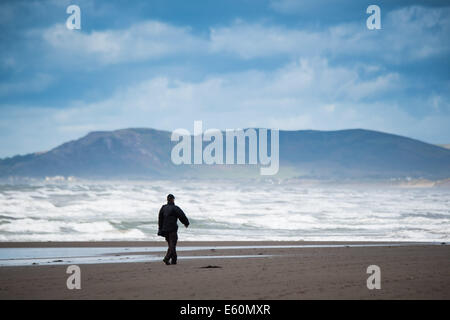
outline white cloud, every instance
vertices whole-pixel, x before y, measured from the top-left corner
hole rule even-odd
[[[278,26],[269,26],[258,24],[249,24],[239,21],[230,26],[219,28],[212,28],[210,35],[211,40],[210,49],[213,52],[223,52],[234,53],[246,59],[271,56],[278,54],[304,54],[319,53],[324,50],[321,41],[321,33],[289,29]]]
[[[95,62],[103,64],[108,64],[132,61],[140,61],[164,57],[171,55],[178,54],[201,51],[204,46],[204,41],[201,39],[192,35],[189,28],[172,26],[168,24],[156,21],[148,21],[135,24],[126,29],[99,31],[94,31],[90,33],[86,33],[76,30],[69,30],[62,24],[55,25],[42,31],[42,38],[54,48],[60,50],[65,51],[66,55],[85,56],[94,58]],[[36,30],[31,34],[36,35]]]
[[[328,114],[345,109],[346,104],[353,105],[362,102],[365,98],[388,93],[400,86],[399,77],[394,74],[364,80],[360,79],[356,70],[329,66],[325,59],[302,59],[271,72],[251,71],[234,73],[206,78],[199,82],[188,82],[166,77],[156,77],[128,87],[119,89],[110,97],[101,101],[87,103],[80,101],[73,102],[69,107],[61,110],[51,110],[54,127],[73,132],[75,128],[80,128],[80,135],[86,126],[101,129],[114,127],[118,128],[130,126],[152,126],[158,128],[173,129],[177,126],[186,126],[196,119],[207,120],[214,126],[224,129],[224,126],[260,126],[271,124],[267,120],[278,115],[286,120],[298,117],[303,119],[301,123],[306,127],[308,118],[311,126],[317,125],[312,119],[320,120],[324,113]]]
[[[124,29],[86,32],[69,30],[62,24],[55,25],[44,30],[35,30],[31,35],[42,34],[43,39],[54,49],[64,52],[66,57],[72,56],[93,59],[95,63],[106,64],[157,59],[172,56],[180,56],[191,53],[198,55],[227,53],[244,59],[248,59],[278,55],[287,55],[291,57],[331,57],[341,55],[355,57],[359,55],[368,55],[372,58],[399,63],[426,58],[437,54],[450,52],[450,45],[447,37],[450,31],[450,8],[431,8],[412,6],[382,14],[382,30],[368,30],[363,21],[334,25],[317,29],[296,29],[274,24],[250,23],[239,20],[228,26],[211,28],[209,36],[203,37],[194,34],[189,27],[181,27],[157,21],[150,20],[134,24]]]
[[[382,30],[368,30],[365,26],[365,21],[335,25],[318,30],[298,29],[262,24],[249,24],[239,20],[230,26],[211,29],[211,41],[210,48],[212,52],[226,52],[235,54],[245,59],[260,57],[267,57],[279,54],[284,54],[301,57],[308,56],[330,56],[345,55],[355,57],[360,54],[364,54],[380,60],[386,60],[397,63],[426,58],[438,54],[450,52],[450,43],[447,38],[450,31],[450,8],[428,8],[416,6],[412,6],[385,13],[382,19]]]
[[[386,45],[382,49],[381,53],[385,52],[388,56],[398,54],[403,55],[395,57],[400,61],[406,58],[415,59],[423,59],[437,54],[450,52],[450,41],[448,41],[448,35],[450,32],[450,7],[440,8],[428,8],[417,6],[412,6],[393,11],[387,15],[386,23],[386,27],[383,27],[385,35],[383,44]]]

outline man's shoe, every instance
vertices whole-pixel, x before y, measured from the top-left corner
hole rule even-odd
[[[165,259],[164,257],[163,261],[166,265],[170,265],[169,259]]]
[[[176,265],[177,263],[177,261],[176,260],[172,260],[171,263],[172,265]]]

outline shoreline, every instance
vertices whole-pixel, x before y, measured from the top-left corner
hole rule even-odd
[[[135,242],[80,242],[10,243],[8,248],[39,248],[46,244],[46,248],[68,248],[70,244],[82,248],[117,248],[121,247],[135,248],[136,252],[125,254],[147,257],[149,253],[140,249],[146,247],[161,250],[150,254],[156,254],[157,260],[125,263],[91,264],[81,264],[81,290],[69,290],[66,286],[68,265],[9,266],[0,268],[0,299],[184,299],[193,300],[236,299],[430,299],[450,299],[450,248],[446,245],[428,244],[383,242],[387,246],[350,246],[354,244],[372,244],[376,242],[323,242],[293,241],[285,242],[273,241],[179,242],[178,265],[163,265],[161,247],[165,246],[165,241]],[[381,290],[368,290],[366,283],[368,277],[367,268],[371,265],[378,265],[381,270]],[[341,245],[337,247],[260,247],[281,244],[287,245]],[[191,249],[185,252],[181,249],[198,246],[199,250]],[[223,249],[219,246],[235,246],[236,248]],[[212,249],[200,249],[202,247],[216,247]],[[8,243],[1,243],[3,249]]]
[[[191,246],[206,246],[210,245],[219,246],[269,245],[340,245],[389,244],[416,245],[443,245],[450,244],[450,241],[374,241],[294,241],[277,240],[259,241],[250,240],[228,241],[185,241],[180,239],[176,247]],[[158,241],[135,240],[129,241],[125,240],[111,241],[30,241],[18,242],[20,241],[4,241],[0,242],[0,248],[50,248],[73,247],[140,247],[166,245],[166,241],[162,238]]]
[[[168,248],[164,242],[147,242],[143,243],[133,242],[118,242],[113,246],[108,242],[96,243],[71,243],[53,243],[47,246],[37,243],[30,244],[24,243],[12,245],[8,247],[0,247],[0,267],[36,266],[53,265],[69,265],[98,264],[152,262],[160,261]],[[191,242],[185,243],[177,248],[181,260],[196,259],[203,259],[226,258],[233,259],[271,257],[282,258],[290,254],[293,250],[304,249],[357,248],[390,247],[435,246],[447,245],[444,243],[400,242],[360,242],[356,243],[348,242],[277,242]]]

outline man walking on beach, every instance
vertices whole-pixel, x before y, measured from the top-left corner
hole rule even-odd
[[[189,225],[189,220],[181,209],[174,203],[175,198],[171,193],[167,197],[167,204],[162,206],[159,212],[159,217],[158,224],[159,226],[158,235],[165,237],[168,244],[168,249],[165,257],[163,261],[166,265],[173,264],[177,264],[177,259],[176,246],[178,238],[177,232],[178,228],[177,220],[179,219],[185,226],[187,228]]]

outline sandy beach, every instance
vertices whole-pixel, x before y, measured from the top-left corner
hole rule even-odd
[[[0,299],[211,299],[450,299],[450,249],[448,245],[401,244],[390,243],[382,246],[357,246],[365,243],[292,242],[179,242],[179,264],[167,266],[162,263],[163,252],[153,253],[157,260],[146,261],[146,250],[165,246],[165,242],[146,242],[0,243],[0,248],[112,248],[125,247],[133,250],[126,257],[138,256],[144,262],[79,264],[81,271],[81,290],[69,290],[66,286],[68,264],[58,265],[57,261],[51,265],[0,266]],[[366,272],[368,265],[378,265],[381,270],[381,289],[368,290],[366,283],[369,276]],[[119,258],[125,254],[120,252],[113,255]]]

